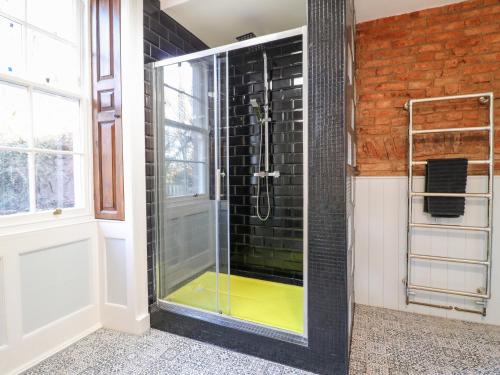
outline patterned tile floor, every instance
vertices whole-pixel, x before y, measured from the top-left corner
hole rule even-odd
[[[500,375],[500,327],[484,325],[357,305],[354,320],[350,370],[351,375],[367,374],[412,375],[425,374],[456,375],[476,374]],[[253,374],[266,375],[305,375],[309,373],[271,362],[156,330],[152,330],[141,337],[101,329],[27,371],[25,375],[44,374],[129,374],[222,375],[226,374],[237,375]]]
[[[44,374],[51,375],[131,374],[206,375],[258,375],[306,375],[311,373],[306,372],[250,356],[230,351],[211,345],[152,329],[151,331],[140,337],[105,329],[101,329],[42,362],[24,373],[26,375]]]
[[[481,374],[496,375],[500,374],[500,327],[408,313],[360,305],[356,305],[351,352],[350,374],[387,374],[391,375],[436,374],[449,375]]]

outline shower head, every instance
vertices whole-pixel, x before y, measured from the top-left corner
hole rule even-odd
[[[256,37],[255,33],[251,32],[244,34],[236,37],[236,40],[239,41],[247,40]]]
[[[265,120],[264,119],[261,111],[261,107],[258,102],[257,99],[251,97],[250,102],[249,102],[256,117],[260,124],[261,123]]]

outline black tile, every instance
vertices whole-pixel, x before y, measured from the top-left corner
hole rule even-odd
[[[155,33],[152,31],[148,29],[145,29],[144,32],[144,39],[150,43],[158,47],[159,45],[159,36]]]
[[[309,168],[314,171],[309,177],[309,244],[308,300],[309,342],[305,347],[238,331],[162,311],[154,312],[151,317],[152,326],[186,336],[323,374],[346,374],[348,353],[347,298],[349,280],[346,275],[346,187],[344,110],[345,102],[344,79],[330,79],[345,76],[343,60],[345,46],[344,29],[351,20],[346,18],[347,0],[308,0],[309,62],[309,134],[313,135],[309,140]],[[230,201],[235,207],[231,216],[231,232],[241,244],[234,244],[231,250],[231,259],[237,267],[233,271],[253,277],[263,276],[286,282],[300,281],[302,277],[302,199],[302,134],[301,109],[302,87],[284,85],[272,92],[272,101],[292,101],[293,108],[286,105],[272,110],[282,113],[275,118],[288,122],[271,124],[272,131],[295,134],[281,138],[291,142],[272,158],[284,177],[283,184],[270,182],[274,218],[263,224],[255,215],[256,196],[249,197],[249,193],[255,194],[256,180],[251,175],[250,161],[255,161],[256,146],[244,148],[242,144],[231,147],[230,173],[238,172],[242,182],[251,189],[235,189]],[[247,81],[238,79],[238,90],[232,89],[232,105],[240,106],[248,103],[250,96],[258,94],[262,100],[263,85],[256,76],[250,80],[250,74],[262,72],[261,51],[255,50],[241,58],[239,66],[231,66],[231,75],[248,76]],[[302,74],[302,54],[293,53],[301,50],[301,42],[290,43],[291,39],[272,46],[270,53],[273,80],[289,80]],[[183,27],[168,20],[145,3],[145,12],[167,29],[182,40],[184,46],[193,46],[193,40]],[[247,113],[230,118],[230,126],[240,126],[249,129],[245,131],[234,129],[231,134],[244,137],[253,137],[259,133],[255,116]],[[153,269],[149,268],[149,301],[154,301]],[[146,177],[147,189],[154,191],[154,177]],[[178,46],[179,40],[162,35],[165,40]],[[277,237],[280,230],[293,232],[285,236]],[[152,254],[153,247],[148,246],[148,252]],[[150,243],[153,232],[148,232]],[[148,206],[148,214],[154,205]],[[240,207],[251,207],[249,211]]]

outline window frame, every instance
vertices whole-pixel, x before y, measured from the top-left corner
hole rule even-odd
[[[206,128],[199,126],[184,123],[168,118],[164,114],[164,132],[166,132],[167,127],[179,129],[187,131],[195,132],[201,135],[205,146],[205,161],[192,161],[168,158],[166,155],[166,150],[164,150],[164,154],[163,162],[176,162],[194,165],[200,164],[204,166],[205,172],[203,177],[204,193],[202,194],[189,194],[173,196],[165,195],[165,199],[171,202],[183,202],[195,200],[208,199],[209,197],[209,179],[210,147],[209,140],[210,142],[208,123]],[[202,100],[193,94],[189,94],[184,91],[163,82],[163,87],[174,91],[178,94],[193,98],[193,100]],[[205,116],[208,121],[209,111],[207,107]]]
[[[39,28],[29,23],[27,19],[27,0],[25,0],[25,20],[21,20],[4,12],[0,11],[0,16],[20,24],[22,28],[24,54],[25,71],[22,77],[0,72],[0,80],[3,84],[12,85],[24,88],[28,90],[30,131],[33,129],[32,110],[33,112],[32,100],[34,92],[59,96],[79,102],[79,129],[74,129],[74,146],[72,151],[54,150],[36,148],[32,143],[25,147],[18,147],[0,146],[0,151],[9,151],[24,152],[28,154],[28,159],[30,202],[30,211],[6,215],[0,215],[0,228],[45,222],[72,220],[79,218],[88,219],[93,216],[91,209],[93,205],[92,191],[93,183],[91,178],[92,174],[92,110],[91,87],[91,52],[89,0],[72,0],[75,4],[75,14],[78,24],[77,46],[79,46],[80,64],[80,87],[78,91],[73,91],[43,83],[32,81],[28,75],[28,29],[35,31],[69,45],[76,46],[71,41],[67,41],[56,34]],[[74,177],[75,199],[77,195],[81,198],[75,200],[75,204],[82,202],[77,207],[63,208],[60,214],[54,215],[55,208],[36,212],[35,177],[35,154],[77,155],[81,160],[81,170],[78,177]]]

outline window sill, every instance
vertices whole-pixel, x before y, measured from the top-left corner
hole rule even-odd
[[[55,216],[50,212],[46,212],[33,214],[17,215],[10,217],[6,217],[0,218],[0,237],[10,235],[28,232],[44,230],[59,227],[86,223],[95,221],[94,215],[86,209],[72,209],[63,212],[61,215]]]

